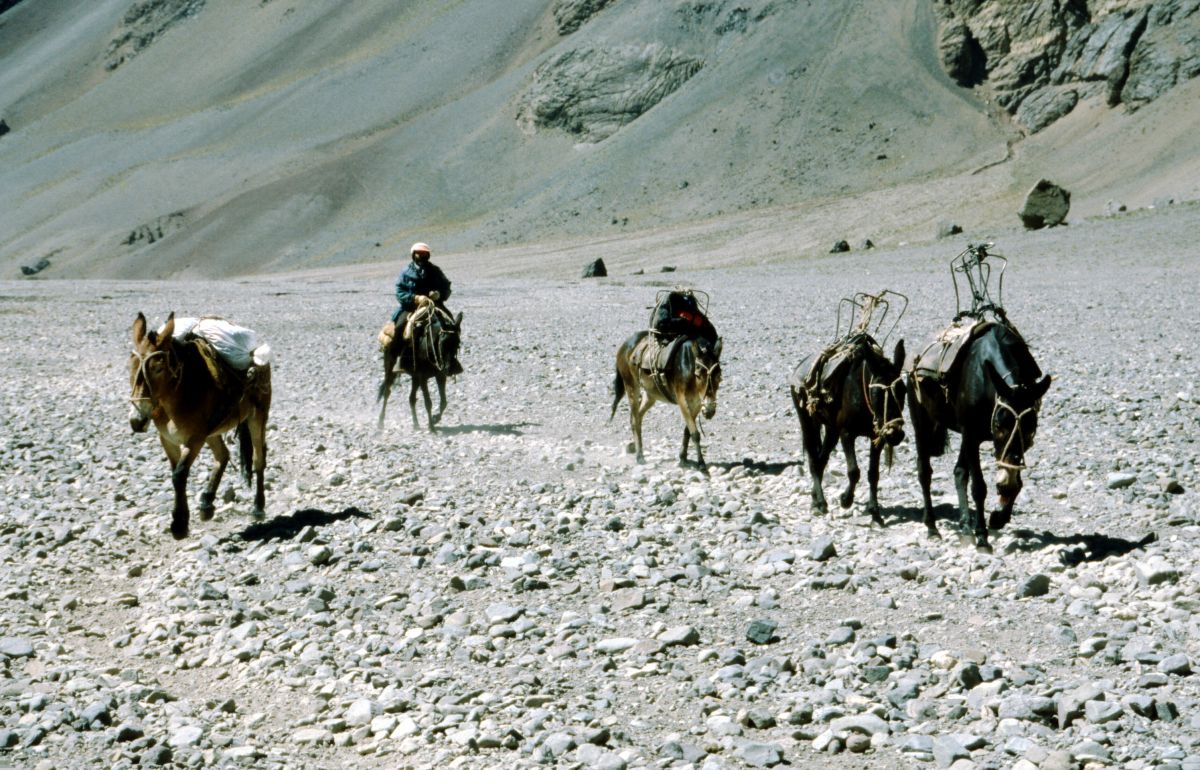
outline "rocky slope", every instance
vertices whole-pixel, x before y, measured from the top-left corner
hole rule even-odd
[[[925,538],[909,443],[881,484],[888,527],[871,527],[860,506],[814,518],[786,381],[794,362],[829,339],[839,296],[886,286],[912,297],[899,331],[913,346],[954,314],[946,263],[961,244],[834,255],[791,265],[570,281],[491,278],[456,283],[455,306],[465,312],[465,375],[450,385],[450,407],[439,435],[410,429],[402,390],[382,433],[376,433],[374,331],[390,309],[389,283],[327,275],[228,282],[9,282],[0,285],[5,326],[0,484],[0,763],[23,767],[424,767],[746,768],[788,765],[818,768],[1200,768],[1200,601],[1197,425],[1200,364],[1194,351],[1199,209],[1189,205],[1028,234],[1001,231],[999,249],[1011,258],[1004,299],[1043,367],[1054,375],[1015,521],[987,556],[959,543],[943,519],[944,541]],[[160,319],[169,310],[219,313],[256,327],[275,348],[267,521],[249,521],[250,494],[229,477],[215,518],[178,545],[165,533],[172,491],[155,437],[128,432],[125,363],[130,323],[139,309]],[[621,337],[644,323],[656,289],[681,280],[712,291],[711,314],[726,338],[719,411],[704,433],[711,478],[675,465],[680,417],[661,405],[647,415],[647,466],[632,463],[625,408],[608,424],[612,355]],[[951,456],[935,464],[938,514],[952,515]],[[844,463],[835,456],[829,488],[844,484]],[[207,454],[196,467],[192,489],[209,468]]]
[[[981,227],[1011,222],[1022,194],[1042,176],[1069,187],[1079,215],[1099,214],[1114,197],[1133,207],[1200,196],[1200,139],[1196,138],[1195,3],[1037,3],[932,3],[927,0],[861,0],[851,3],[545,0],[408,4],[167,0],[41,0],[21,3],[0,15],[0,116],[12,130],[0,138],[0,271],[51,260],[43,276],[219,276],[379,261],[419,238],[482,263],[496,262],[499,249],[671,239],[698,264],[732,259],[726,240],[694,234],[738,229],[750,217],[772,252],[812,253],[849,234],[887,243],[928,239],[943,219]],[[1010,124],[1006,110],[1016,110],[1018,122],[1038,105],[1038,118],[1073,110],[1030,138]],[[984,78],[974,91],[955,84],[937,55],[956,40],[967,83]],[[1106,100],[1109,81],[1121,83],[1119,105]],[[839,213],[829,227],[818,220],[833,206]],[[938,26],[953,15],[957,38]]]

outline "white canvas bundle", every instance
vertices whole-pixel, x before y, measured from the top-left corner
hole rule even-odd
[[[208,341],[222,358],[237,370],[244,370],[253,365],[262,366],[270,363],[270,346],[265,343],[260,343],[254,330],[238,326],[222,319],[212,318],[176,318],[173,336],[178,339],[184,339],[190,334],[201,337]]]

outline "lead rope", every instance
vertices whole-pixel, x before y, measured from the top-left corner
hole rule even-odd
[[[866,378],[866,366],[861,369],[864,398],[869,412],[872,418],[872,424],[874,435],[872,439],[872,444],[877,447],[883,442],[890,431],[903,425],[902,414],[889,420],[888,415],[889,400],[884,397],[883,415],[881,422],[874,409],[869,393],[870,389],[886,389],[894,393],[893,389],[897,383],[901,382],[903,375],[899,376],[889,384],[874,382],[868,384]]]
[[[1002,407],[1013,415],[1015,420],[1014,429],[1010,434],[999,457],[996,462],[999,467],[1015,470],[1022,470],[1029,467],[1025,464],[1018,464],[1010,463],[1003,459],[1008,456],[1009,450],[1015,437],[1020,433],[1022,450],[1027,448],[1021,425],[1021,419],[1026,415],[1034,411],[1035,407],[1030,407],[1019,413],[1009,404],[997,397],[995,401],[992,418],[994,424],[996,414]]]

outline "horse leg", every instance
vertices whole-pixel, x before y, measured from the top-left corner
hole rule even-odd
[[[189,529],[189,513],[186,489],[188,475],[192,464],[204,444],[204,439],[194,439],[180,449],[179,454],[179,460],[174,466],[172,473],[172,479],[175,496],[174,506],[170,531],[173,537],[178,540],[187,537]]]
[[[201,521],[211,520],[215,511],[214,503],[221,479],[230,457],[229,451],[219,433],[206,438],[206,444],[210,449],[216,461],[216,465],[209,477],[205,490],[201,493],[198,513]]]
[[[642,392],[638,383],[634,382],[631,386],[626,382],[626,388],[630,409],[630,421],[631,429],[634,435],[636,452],[636,461],[640,464],[645,462],[643,450],[642,427],[642,419],[644,415],[653,404],[653,399],[647,392],[645,403],[642,402]]]
[[[255,413],[248,421],[247,426],[251,437],[253,470],[255,475],[255,492],[254,507],[252,515],[256,518],[261,518],[265,516],[265,499],[264,482],[267,446],[266,438],[267,408],[261,406],[256,409]]]
[[[930,538],[940,538],[932,506],[931,491],[932,469],[930,459],[933,453],[930,442],[935,440],[935,427],[919,405],[915,392],[917,386],[913,385],[909,390],[908,403],[916,452],[918,479],[922,491],[923,505],[923,520]]]
[[[687,450],[689,438],[695,446],[697,458],[697,465],[704,474],[708,474],[707,466],[702,454],[699,428],[696,422],[696,415],[700,409],[698,404],[689,404],[686,399],[680,399],[680,407],[685,422],[682,446],[679,459],[682,466],[687,464]]]
[[[389,396],[396,377],[395,366],[397,357],[391,345],[384,350],[384,378],[378,390],[377,399],[382,403],[377,425],[377,430],[382,430]]]
[[[446,395],[446,376],[440,373],[435,376],[435,385],[436,383],[439,399],[439,404],[437,412],[431,421],[432,425],[440,424],[443,415],[447,404]]]
[[[970,468],[971,489],[974,506],[974,536],[977,550],[991,553],[992,549],[988,540],[988,532],[985,516],[986,485],[978,452],[972,452]]]
[[[823,478],[824,464],[821,460],[821,447],[822,443],[821,426],[805,410],[799,406],[797,407],[805,452],[807,456],[810,474],[812,481],[811,497],[812,501],[812,513],[817,514],[825,514],[829,511],[823,489]]]
[[[434,418],[431,395],[428,388],[428,378],[423,378],[421,382],[421,392],[423,397],[423,401],[427,416],[428,425],[428,429],[431,433],[435,431],[435,426],[436,422]]]
[[[968,499],[968,484],[974,485],[974,466],[978,464],[978,452],[979,442],[972,439],[965,434],[961,441],[959,454],[954,469],[955,482],[958,499],[960,516],[959,521],[959,528],[961,536],[969,536],[975,528],[974,523],[974,517]]]
[[[853,502],[856,487],[861,477],[861,472],[857,460],[854,448],[854,437],[848,433],[844,433],[841,438],[841,445],[845,456],[847,467],[847,487],[840,497],[839,501],[842,508],[846,509],[850,508]]]
[[[411,384],[410,388],[409,401],[412,420],[412,424],[414,431],[420,427],[417,413],[417,395],[420,383],[416,374],[411,375]]]
[[[883,447],[882,442],[878,445],[872,443],[869,454],[869,464],[867,474],[869,490],[869,498],[866,508],[867,513],[871,516],[873,522],[881,526],[884,524],[881,513],[881,509],[877,497],[877,489],[879,477],[879,463]]]

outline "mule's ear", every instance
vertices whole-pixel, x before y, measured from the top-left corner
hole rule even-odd
[[[1043,378],[1033,385],[1031,390],[1035,400],[1040,400],[1048,390],[1052,381],[1051,375],[1045,375]]]
[[[160,344],[164,340],[170,339],[173,335],[174,329],[174,312],[172,311],[169,315],[167,320],[163,327],[161,332],[159,335],[159,340]]]
[[[143,313],[139,312],[133,323],[132,332],[134,346],[139,345],[144,339],[146,335],[147,323],[146,319]]]
[[[900,338],[895,347],[893,357],[893,364],[897,371],[901,371],[905,361],[905,351],[904,340]]]
[[[991,382],[995,388],[998,395],[1007,402],[1011,402],[1013,397],[1012,389],[999,374],[990,361],[984,361],[984,370],[987,377]]]
[[[454,322],[455,328],[461,328],[461,325],[463,317],[463,313],[461,311],[455,316]]]
[[[716,342],[713,351],[714,358],[719,360],[721,353],[723,345],[723,338],[719,337]]]

